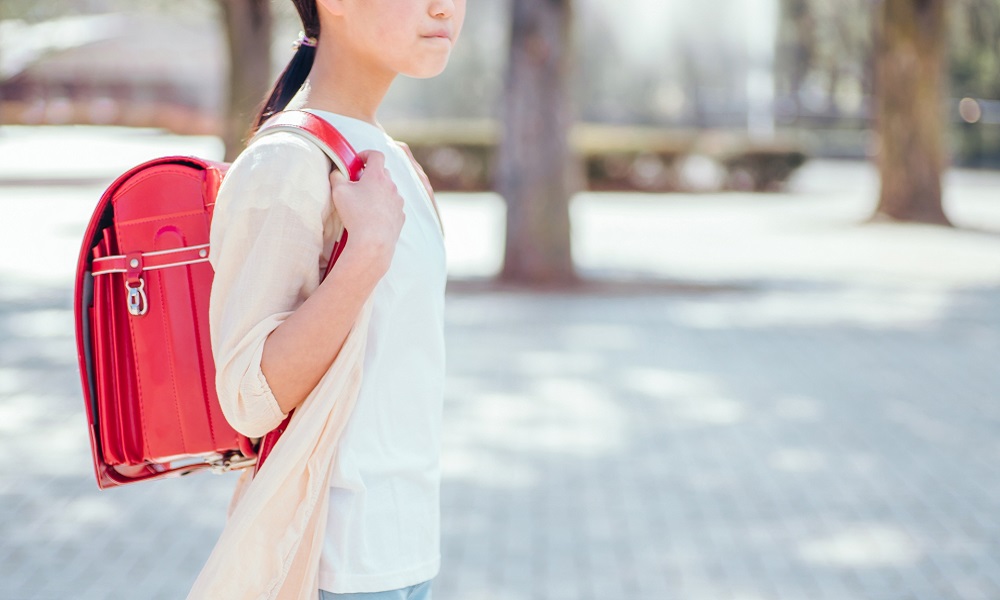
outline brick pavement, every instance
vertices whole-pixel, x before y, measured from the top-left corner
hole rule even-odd
[[[799,195],[662,199],[586,197],[575,206],[580,263],[592,273],[641,277],[634,284],[597,286],[582,294],[531,294],[457,280],[449,290],[447,323],[449,362],[444,448],[443,569],[435,584],[436,600],[682,599],[705,600],[1000,599],[1000,373],[1000,236],[922,228],[853,227],[843,224],[864,202],[853,196],[821,202],[813,189]],[[8,250],[26,241],[9,216],[41,222],[39,268],[7,252],[0,260],[0,599],[182,598],[220,530],[233,477],[200,476],[99,492],[93,483],[79,398],[67,281],[94,188],[0,186],[0,233]],[[454,270],[467,276],[488,272],[497,255],[474,244],[495,239],[496,206],[487,198],[446,197],[443,206]],[[954,185],[955,212],[1000,230],[978,175]],[[941,261],[915,260],[921,250]]]

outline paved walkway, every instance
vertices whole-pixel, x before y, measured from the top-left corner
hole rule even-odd
[[[1000,211],[998,174],[958,173],[949,178],[948,210],[965,229],[854,224],[870,211],[875,181],[866,165],[814,163],[799,175],[790,194],[683,196],[584,195],[573,206],[578,261],[587,273],[620,281],[575,295],[497,290],[476,282],[498,266],[502,207],[492,195],[442,197],[452,274],[447,319],[449,362],[444,448],[443,569],[435,584],[436,600],[633,600],[1000,599]],[[3,165],[30,149],[0,135],[0,459],[0,599],[182,599],[219,533],[233,477],[201,476],[99,492],[92,478],[71,332],[70,284],[82,227],[104,183],[100,170],[73,173],[66,185],[41,185]],[[52,132],[77,145],[101,147],[109,165],[183,146],[199,153],[212,146],[204,140],[152,137],[145,146],[132,137]]]

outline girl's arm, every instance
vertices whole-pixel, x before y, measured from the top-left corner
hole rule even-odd
[[[329,176],[329,160],[318,147],[291,132],[277,132],[253,143],[233,162],[218,193],[211,228],[210,262],[215,272],[209,305],[209,323],[218,399],[227,421],[241,434],[257,438],[278,426],[292,408],[298,406],[316,385],[338,353],[367,297],[388,268],[403,219],[402,201],[384,168],[383,155],[373,152],[360,154],[368,162],[359,182],[349,183],[338,171]],[[324,282],[320,283],[321,262],[327,238],[323,228],[335,207],[350,236],[346,249]]]
[[[404,220],[403,201],[384,166],[384,155],[376,150],[359,153],[366,166],[358,182],[351,182],[339,171],[332,171],[330,178],[332,202],[349,234],[349,240],[341,256],[317,290],[311,295],[269,335],[265,343],[261,360],[261,369],[282,412],[286,414],[301,404],[327,371],[339,352],[365,302],[389,267]]]

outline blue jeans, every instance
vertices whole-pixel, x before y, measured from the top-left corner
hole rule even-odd
[[[319,594],[320,600],[431,600],[431,580],[411,586],[395,590],[378,592],[368,592],[337,594],[321,590]]]

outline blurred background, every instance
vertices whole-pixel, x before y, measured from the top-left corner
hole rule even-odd
[[[442,569],[433,591],[437,599],[1000,599],[1000,172],[1000,0],[551,0],[469,2],[465,27],[446,71],[434,80],[398,79],[378,114],[388,133],[410,145],[433,182],[444,220],[450,274],[446,331],[449,354],[442,469]],[[176,153],[228,161],[238,154],[255,108],[289,59],[300,26],[290,2],[261,0],[1,0],[0,5],[0,404],[0,599],[183,598],[222,528],[234,476],[198,476],[98,491],[93,476],[73,335],[72,286],[83,231],[103,190],[122,172],[147,159]]]

